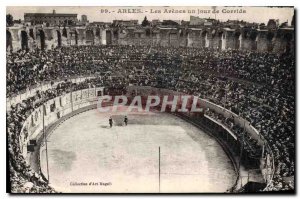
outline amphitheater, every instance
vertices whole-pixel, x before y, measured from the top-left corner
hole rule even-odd
[[[131,30],[77,27],[70,28],[27,26],[7,28],[7,131],[11,192],[16,193],[54,193],[58,192],[119,193],[166,193],[185,192],[190,193],[294,191],[294,174],[295,102],[294,93],[295,81],[294,34],[293,29],[257,30],[220,28],[216,29],[202,29],[192,28],[185,30],[170,28],[152,29],[148,35],[146,28]],[[97,100],[105,95],[117,96],[122,94],[130,97],[155,95],[159,96],[192,95],[199,97],[198,102],[203,110],[202,114],[171,112],[162,113],[157,110],[145,113],[126,113],[121,111],[113,114],[105,114],[97,111]],[[127,127],[122,122],[125,114],[130,119]],[[109,128],[108,120],[111,116],[114,122],[113,128]],[[260,71],[253,70],[253,65],[258,66]],[[193,68],[196,64],[200,68]]]

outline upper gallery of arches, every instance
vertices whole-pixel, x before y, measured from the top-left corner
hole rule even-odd
[[[283,51],[283,47],[278,48],[275,46],[283,46],[294,41],[294,27],[289,27],[265,28],[252,26],[238,27],[227,27],[221,24],[216,25],[199,27],[191,26],[181,26],[171,27],[158,25],[145,27],[135,24],[131,26],[116,26],[112,27],[108,25],[102,26],[93,24],[84,26],[42,26],[38,24],[36,25],[28,25],[7,27],[7,46],[14,50],[38,47],[42,49],[50,49],[51,47],[71,45],[105,45],[109,43],[127,45],[135,44],[136,39],[143,39],[146,44],[149,39],[148,44],[162,44],[165,46],[171,45],[177,39],[181,46],[205,47],[220,48],[220,42],[222,39],[222,49],[229,49],[269,51],[279,52]],[[258,41],[262,44],[258,48],[254,47]],[[109,37],[109,42],[105,41]],[[110,36],[106,35],[110,32]],[[36,45],[31,44],[36,43]]]

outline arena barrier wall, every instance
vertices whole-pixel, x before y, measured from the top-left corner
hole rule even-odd
[[[54,81],[52,85],[51,86],[51,81],[46,81],[41,83],[41,84],[33,86],[32,87],[20,92],[20,94],[7,98],[6,97],[6,102],[7,110],[10,110],[12,105],[22,102],[22,100],[24,100],[35,95],[37,91],[44,91],[49,89],[52,88],[58,84],[63,82],[64,80],[65,82],[65,78],[62,79]],[[81,76],[71,77],[67,79],[71,81],[74,83],[78,83],[83,81],[87,79],[91,79],[96,77],[91,75],[89,76]]]
[[[103,86],[98,88],[90,88],[68,93],[50,100],[34,110],[27,118],[24,123],[21,132],[19,140],[23,156],[26,160],[27,152],[27,145],[30,139],[35,139],[39,133],[43,131],[43,113],[44,115],[44,126],[46,127],[56,122],[62,117],[67,115],[81,108],[89,106],[97,103],[98,95],[100,90],[100,95],[103,95],[104,91]],[[220,106],[206,100],[198,98],[198,101],[203,108],[209,108],[220,114],[221,114],[227,117],[233,117],[236,124],[244,125],[246,132],[250,134],[255,139],[257,139],[258,143],[264,145],[264,149],[267,154],[266,157],[261,157],[261,164],[260,168],[266,183],[270,183],[273,177],[274,171],[274,161],[273,154],[267,142],[259,132],[244,119],[232,112]],[[127,94],[141,95],[144,96],[157,94],[158,95],[184,95],[184,93],[173,91],[172,90],[138,86],[129,86]],[[235,141],[237,137],[232,131],[222,124],[218,124],[224,128]],[[216,121],[211,118],[210,119],[216,123]]]

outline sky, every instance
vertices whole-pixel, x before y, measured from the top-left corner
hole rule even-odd
[[[12,15],[16,19],[24,20],[24,13],[52,13],[52,11],[56,9],[56,13],[73,13],[78,14],[78,18],[79,20],[81,15],[87,15],[89,22],[97,21],[110,22],[116,19],[128,20],[133,19],[138,19],[140,23],[144,18],[146,16],[148,20],[158,19],[162,21],[167,19],[174,20],[184,20],[189,21],[190,15],[194,16],[198,16],[201,18],[215,18],[222,21],[233,20],[243,20],[248,22],[267,23],[269,19],[279,19],[279,23],[288,22],[290,25],[295,9],[286,7],[278,8],[280,7],[216,7],[215,10],[219,13],[212,13],[214,7],[173,7],[175,6],[167,7],[98,7],[92,6],[88,7],[84,6],[72,6],[68,7],[64,6],[49,6],[45,7],[37,6],[22,6],[20,7],[6,7],[6,13]],[[118,13],[119,9],[140,9],[141,13]],[[185,11],[186,13],[164,13],[165,9],[172,10],[172,9]],[[230,13],[240,9],[245,13]],[[151,13],[151,9],[162,12],[160,13]],[[196,12],[191,14],[186,12],[194,10]],[[104,12],[106,8],[107,13]],[[226,11],[226,13],[222,12]]]

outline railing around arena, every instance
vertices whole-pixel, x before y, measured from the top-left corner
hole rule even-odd
[[[49,89],[64,81],[67,79],[70,81],[72,81],[74,83],[78,83],[83,81],[87,79],[95,78],[95,75],[89,75],[83,76],[76,75],[78,76],[72,76],[67,78],[63,78],[57,79],[53,81],[49,81],[41,82],[33,86],[32,86],[26,90],[24,90],[12,96],[6,98],[7,111],[8,110],[10,110],[11,106],[11,105],[19,103],[26,99],[35,95],[37,91],[44,91]]]
[[[27,155],[27,145],[30,139],[35,139],[39,133],[43,130],[43,112],[44,114],[44,126],[46,127],[57,121],[60,118],[80,108],[93,104],[97,101],[99,95],[103,95],[103,87],[99,87],[97,88],[93,88],[85,89],[68,93],[50,100],[46,102],[41,106],[37,108],[28,116],[23,125],[20,136],[20,144],[23,156],[26,157]]]
[[[19,140],[23,156],[26,158],[27,154],[27,146],[30,140],[35,139],[43,129],[42,119],[44,114],[45,121],[44,125],[49,126],[61,118],[79,109],[96,103],[98,96],[104,95],[104,87],[100,88],[93,88],[76,91],[57,97],[46,102],[41,106],[35,109],[27,118],[23,125]],[[227,117],[234,117],[234,122],[237,124],[244,125],[245,130],[255,139],[257,139],[258,143],[262,146],[264,151],[260,160],[260,170],[266,184],[270,184],[272,180],[275,168],[274,167],[274,161],[273,154],[267,142],[261,134],[248,122],[242,118],[228,110],[218,105],[203,99],[199,99],[200,106],[204,108],[208,108]],[[169,90],[149,87],[134,86],[127,88],[127,94],[146,96],[157,94],[158,95],[181,95],[184,93]],[[235,144],[238,149],[240,146],[239,142],[236,142],[238,136],[227,127],[220,122],[213,119],[206,115],[205,114],[205,119],[218,126],[217,129],[221,128],[226,133],[222,134],[217,134],[217,136],[223,135],[224,140],[228,142],[230,147],[235,146]],[[249,178],[249,174],[242,174],[238,173],[239,178],[234,185],[235,190],[241,188],[240,185],[244,185],[245,179]],[[191,120],[196,119],[189,113],[186,114]],[[196,118],[197,124],[200,120]]]

